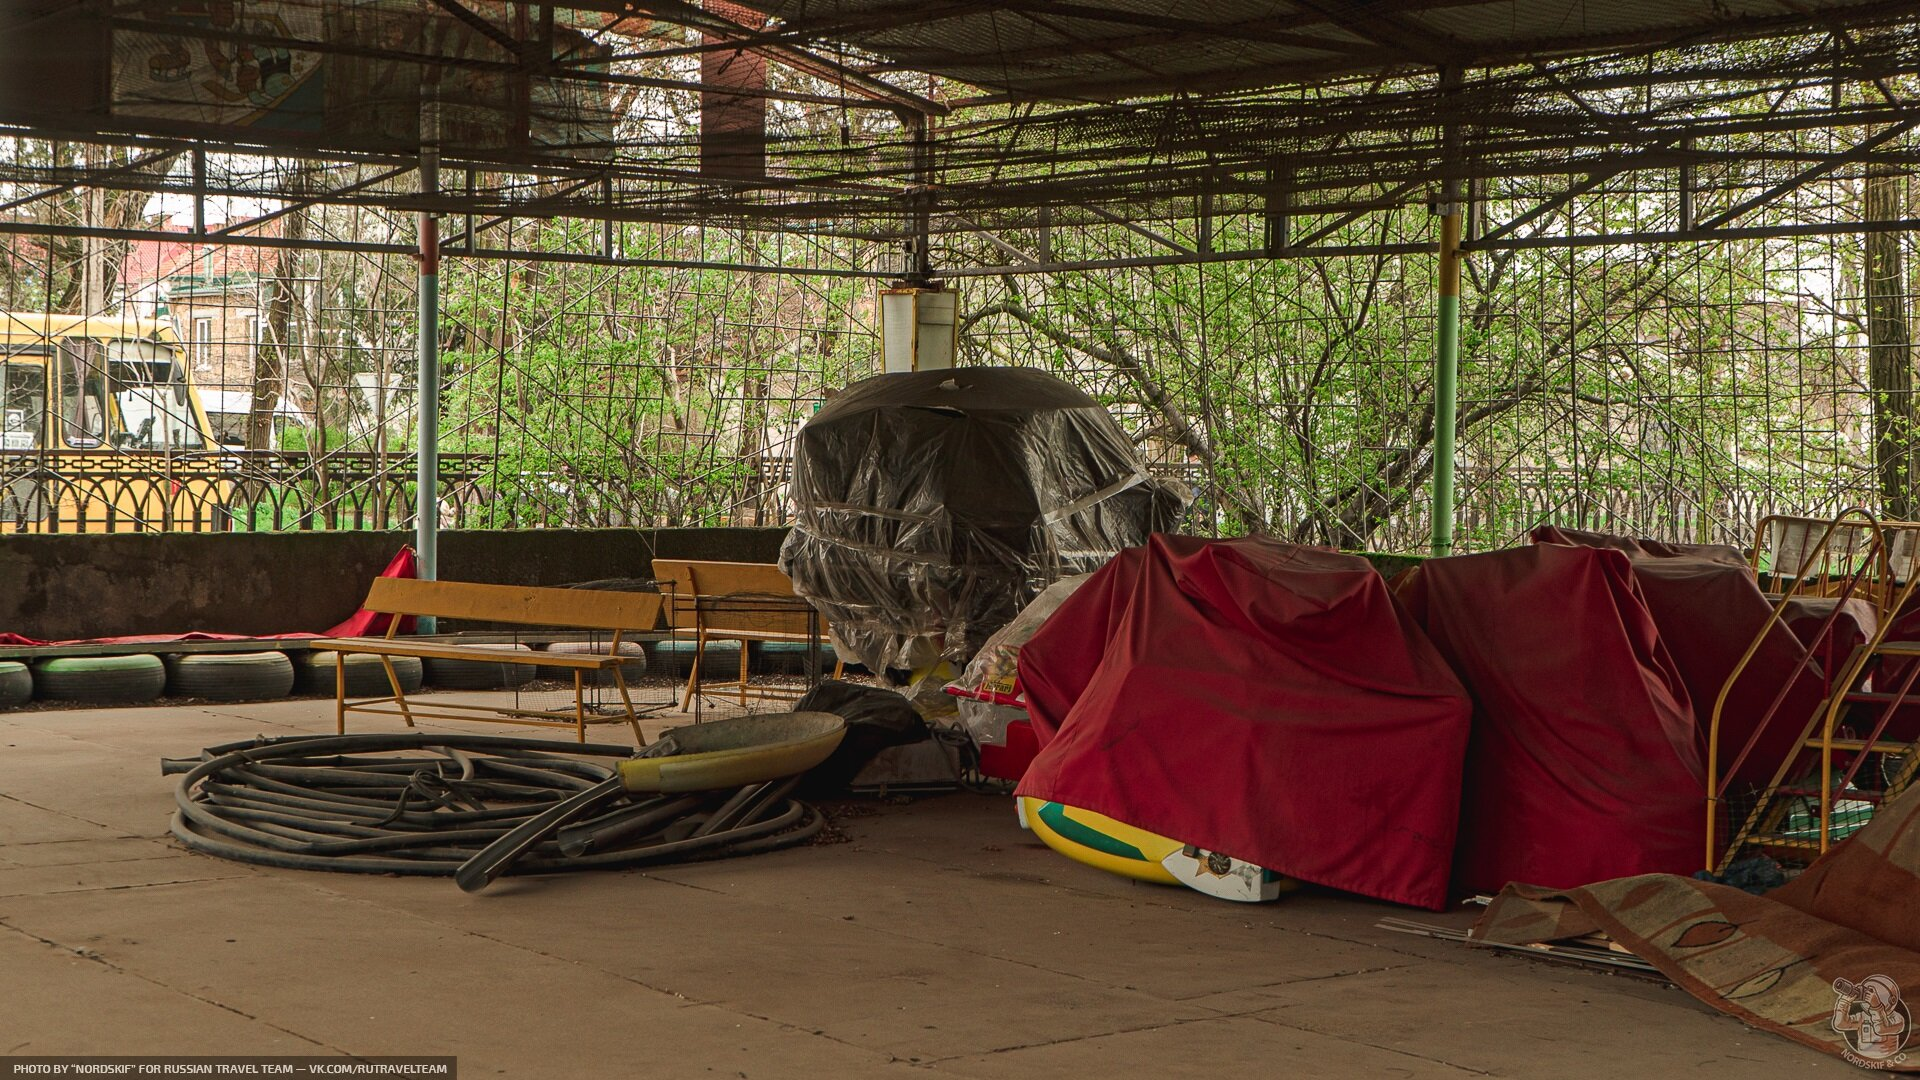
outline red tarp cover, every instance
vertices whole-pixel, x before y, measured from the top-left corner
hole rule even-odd
[[[1020,653],[1019,676],[1042,748],[1017,790],[1021,794],[1084,808],[1172,838],[1244,859],[1304,881],[1430,909],[1445,906],[1471,709],[1463,688],[1365,559],[1261,539],[1218,541],[1156,534],[1147,545],[1120,553],[1062,606]]]
[[[1663,644],[1623,551],[1553,544],[1427,561],[1400,594],[1472,693],[1477,706],[1464,786],[1456,883],[1464,889],[1495,892],[1512,880],[1563,888],[1647,872],[1691,873],[1704,861],[1704,776],[1699,738],[1684,681]]]
[[[1569,545],[1608,548],[1624,551],[1631,557],[1663,558],[1692,557],[1744,568],[1748,562],[1737,548],[1720,544],[1685,544],[1568,528],[1549,524],[1536,527],[1529,535],[1533,543],[1556,543]]]
[[[1771,614],[1773,603],[1762,593],[1751,569],[1732,549],[1713,545],[1664,545],[1543,526],[1532,533],[1534,542],[1618,548],[1627,552],[1640,590],[1665,646],[1687,688],[1704,748],[1714,705],[1726,681]],[[1833,621],[1831,649],[1823,649],[1801,670],[1756,740],[1752,737],[1805,649],[1795,632],[1816,636],[1833,604],[1813,614],[1796,607],[1787,619],[1773,624],[1741,676],[1728,693],[1722,717],[1719,756],[1722,775],[1732,768],[1751,739],[1753,748],[1741,763],[1731,792],[1767,782],[1800,741],[1807,723],[1827,695],[1820,660],[1843,663],[1868,633],[1861,620],[1872,621],[1871,607],[1856,601],[1845,606]]]

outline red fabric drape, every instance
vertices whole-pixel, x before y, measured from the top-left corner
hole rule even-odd
[[[1669,545],[1544,526],[1532,532],[1534,542],[1620,549],[1628,554],[1634,577],[1663,642],[1686,686],[1704,747],[1715,701],[1737,663],[1770,617],[1773,604],[1761,591],[1751,569],[1732,549],[1716,545]],[[1722,713],[1719,759],[1722,776],[1731,770],[1750,740],[1753,744],[1733,779],[1732,793],[1766,782],[1799,742],[1805,727],[1827,694],[1819,662],[1825,655],[1841,665],[1873,630],[1873,612],[1864,602],[1849,602],[1834,619],[1831,650],[1823,650],[1792,680],[1781,703],[1763,726],[1762,721],[1804,649],[1800,639],[1816,635],[1836,600],[1815,598],[1792,605],[1784,619],[1771,627],[1739,679],[1729,691]]]
[[[1625,553],[1618,550],[1550,545],[1430,560],[1401,589],[1401,597],[1472,693],[1477,706],[1464,786],[1456,880],[1462,889],[1491,892],[1514,880],[1563,888],[1646,872],[1691,873],[1704,861],[1704,775],[1701,743],[1685,681],[1665,646]]]
[[[1463,689],[1369,564],[1360,558],[1255,538],[1227,541],[1156,535],[1146,546],[1122,552],[1068,600],[1019,654],[1020,681],[1043,747],[1019,786],[1018,793],[1091,810],[1160,834],[1250,861],[1301,880],[1408,904],[1437,908],[1446,903],[1470,706]]]

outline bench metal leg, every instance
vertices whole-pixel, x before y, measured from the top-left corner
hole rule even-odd
[[[743,638],[740,643],[739,658],[739,703],[744,710],[747,705],[749,668],[748,663],[749,642]]]
[[[626,718],[633,732],[638,746],[645,747],[647,744],[639,724],[637,715],[620,665],[616,664],[611,668],[614,679],[626,711]]]
[[[696,647],[694,659],[691,665],[685,693],[681,707],[682,711],[688,710],[691,706],[693,698],[697,690],[697,683],[706,642],[706,635],[704,631],[696,633]]]
[[[346,684],[344,664],[344,653],[336,651],[336,733],[343,736],[346,732]]]
[[[407,700],[396,671],[389,657],[380,654],[380,659],[389,679],[396,703],[401,712],[406,725],[410,728],[416,727],[411,709]]]
[[[583,744],[587,741],[586,734],[586,725],[583,700],[584,690],[584,673],[582,669],[575,668],[574,672],[575,692],[574,710],[575,714],[575,723],[578,741]]]

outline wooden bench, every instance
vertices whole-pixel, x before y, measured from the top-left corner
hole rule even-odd
[[[336,730],[344,735],[349,711],[400,717],[411,727],[417,718],[467,720],[574,729],[580,742],[586,742],[586,724],[627,721],[640,745],[646,745],[621,666],[633,657],[617,655],[622,634],[650,632],[657,624],[663,600],[660,594],[547,588],[379,577],[374,581],[363,607],[393,616],[386,637],[324,638],[310,641],[310,648],[336,653]],[[573,710],[566,712],[433,702],[429,709],[407,699],[389,658],[396,656],[543,666],[572,669],[574,685]],[[606,653],[547,653],[395,636],[402,616],[427,616],[492,623],[570,628],[612,632]],[[370,654],[381,658],[393,692],[391,697],[347,701],[345,690],[345,655]],[[624,704],[624,716],[588,717],[584,701],[585,675],[608,670]]]
[[[823,622],[811,605],[795,594],[791,580],[775,564],[671,559],[653,560],[654,577],[667,597],[667,623],[672,630],[694,632],[696,645],[681,708],[688,708],[698,690],[699,664],[710,639],[740,641],[739,677],[735,690],[743,707],[750,696],[788,701],[801,695],[790,690],[748,687],[748,645],[753,641],[797,642],[821,645],[825,637]],[[836,659],[835,678],[842,676],[845,662]]]

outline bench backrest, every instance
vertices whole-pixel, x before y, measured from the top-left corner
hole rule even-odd
[[[805,636],[820,629],[810,608],[794,594],[792,581],[774,564],[690,560],[661,558],[653,560],[653,571],[663,593],[668,593],[667,623],[675,629],[695,629],[704,621],[709,632],[724,632]]]
[[[661,594],[584,589],[565,589],[450,581],[428,581],[406,578],[376,578],[364,606],[375,612],[500,623],[610,630],[647,631],[656,627],[663,600]]]

